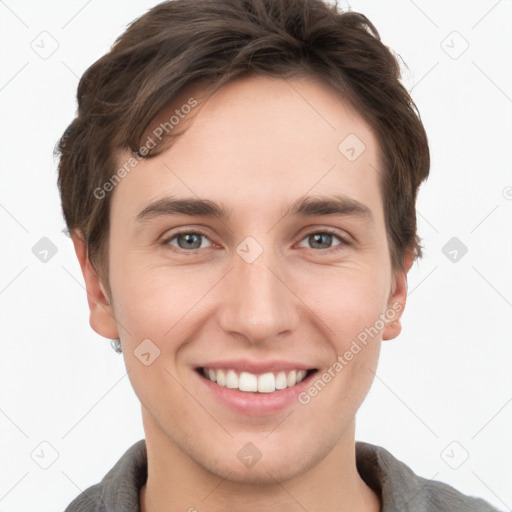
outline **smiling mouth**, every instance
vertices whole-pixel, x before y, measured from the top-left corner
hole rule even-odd
[[[210,369],[202,367],[196,370],[202,377],[220,386],[249,393],[272,393],[292,387],[300,383],[318,370],[315,369],[305,370],[296,370],[273,372],[269,372],[261,374],[255,374],[243,371],[239,373],[232,369]]]

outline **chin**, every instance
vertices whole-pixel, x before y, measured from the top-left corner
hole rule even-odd
[[[233,449],[229,446],[222,447],[218,454],[213,450],[207,450],[211,454],[208,459],[196,458],[196,463],[203,467],[208,472],[228,481],[251,485],[257,485],[274,484],[292,479],[307,471],[320,462],[331,449],[325,446],[319,447],[315,450],[309,442],[297,440],[293,443],[285,443],[283,436],[277,436],[272,444],[268,439],[263,439],[251,441],[244,441],[232,440]],[[288,442],[291,436],[287,436]]]

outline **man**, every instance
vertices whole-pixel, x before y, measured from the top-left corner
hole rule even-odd
[[[178,0],[162,3],[134,22],[105,55],[86,71],[78,87],[79,113],[60,141],[59,183],[64,214],[86,282],[92,329],[104,337],[116,340],[142,411],[145,439],[132,446],[102,482],[79,495],[67,510],[136,511],[304,510],[311,511],[493,511],[483,500],[466,497],[446,485],[421,479],[384,449],[355,441],[355,415],[370,387],[377,364],[381,341],[398,336],[407,293],[407,272],[422,250],[416,230],[415,202],[419,186],[430,170],[427,137],[410,96],[399,82],[399,66],[371,23],[359,13],[342,13],[319,0]]]

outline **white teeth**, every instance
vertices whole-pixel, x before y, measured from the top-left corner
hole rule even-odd
[[[223,370],[217,370],[216,373],[216,378],[217,384],[224,387],[225,385],[226,387],[225,374]]]
[[[240,391],[255,392],[258,390],[258,377],[255,375],[246,372],[241,372],[239,379],[238,387]]]
[[[259,376],[257,380],[257,391],[266,393],[270,393],[274,391],[276,387],[275,384],[275,378],[273,373],[267,373]]]
[[[238,388],[239,386],[238,378],[236,373],[232,370],[228,370],[227,372],[225,381],[226,387],[231,388]]]
[[[281,371],[276,374],[270,372],[263,374],[257,375],[247,372],[242,372],[238,375],[233,369],[221,369],[219,370],[203,368],[202,372],[205,377],[221,386],[246,392],[250,392],[271,393],[275,391],[291,387],[301,382],[306,376],[307,370],[292,370],[288,372]]]
[[[277,374],[275,381],[275,388],[279,390],[281,389],[285,389],[287,386],[287,377],[285,372],[283,371],[282,371]]]

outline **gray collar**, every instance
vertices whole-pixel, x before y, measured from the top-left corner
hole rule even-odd
[[[363,442],[356,442],[356,462],[358,471],[363,479],[380,497],[382,504],[381,512],[500,512],[483,500],[465,496],[446,484],[418,477],[408,466],[399,461],[383,448]],[[145,440],[142,439],[129,448],[110,471],[105,476],[100,483],[89,488],[76,498],[64,512],[140,512],[139,493],[147,478],[147,456]]]

